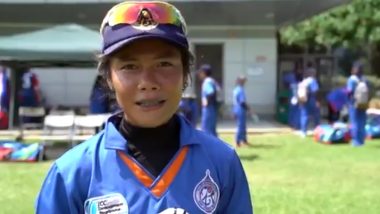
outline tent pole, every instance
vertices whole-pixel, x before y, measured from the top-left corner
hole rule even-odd
[[[10,67],[10,90],[11,88],[10,95],[9,113],[9,129],[13,129],[14,127],[14,118],[15,110],[16,92],[16,69],[13,68],[15,67]]]

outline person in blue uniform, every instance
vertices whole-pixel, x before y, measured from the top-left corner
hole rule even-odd
[[[248,145],[247,136],[247,129],[246,124],[247,118],[247,114],[249,111],[249,107],[247,104],[246,94],[245,91],[244,86],[246,82],[246,77],[244,76],[239,76],[236,80],[236,85],[233,91],[233,112],[235,120],[236,120],[237,130],[235,138],[235,142],[237,147],[239,147],[242,145]]]
[[[351,126],[351,131],[352,143],[351,141],[352,146],[364,146],[366,134],[365,130],[365,126],[367,118],[366,109],[358,108],[355,104],[356,100],[355,99],[355,91],[360,81],[364,81],[368,86],[367,82],[363,76],[363,64],[360,62],[355,62],[352,67],[351,74],[347,81],[347,90],[349,94],[349,102],[348,106],[349,110],[349,119]]]
[[[10,92],[9,82],[7,74],[6,69],[0,66],[0,129],[8,129],[9,117],[8,119],[9,101],[9,90]]]
[[[19,92],[18,97],[19,95],[20,106],[31,107],[36,107],[41,105],[41,97],[39,85],[39,81],[37,75],[29,69],[27,71],[23,73],[22,80],[22,86]]]
[[[202,107],[201,118],[201,129],[206,132],[214,136],[217,136],[217,130],[216,132],[217,125],[218,105],[217,101],[218,85],[216,81],[212,77],[212,67],[208,64],[204,64],[199,68],[198,73],[198,78],[202,81],[201,92],[201,103]]]
[[[107,91],[105,87],[103,86],[102,82],[102,76],[98,75],[95,80],[91,93],[90,98],[89,112],[92,114],[102,114],[110,112],[109,105],[109,98],[107,95]]]
[[[187,84],[191,61],[185,23],[179,11],[169,3],[156,1],[126,1],[118,4],[111,8],[104,19],[100,30],[102,37],[102,51],[99,59],[98,70],[114,93],[122,111],[111,116],[102,131],[90,139],[78,145],[56,160],[47,175],[39,193],[36,204],[36,213],[92,213],[253,213],[248,183],[243,168],[235,150],[224,142],[193,127],[186,119],[176,114],[181,96]]]
[[[340,88],[337,88],[333,89],[326,95],[326,99],[328,107],[328,122],[331,124],[338,121],[340,118],[340,113],[344,106],[347,104],[348,100],[348,93],[345,86]]]
[[[301,136],[304,137],[306,136],[310,120],[312,119],[314,128],[320,123],[320,115],[319,106],[317,98],[317,94],[319,90],[319,86],[317,81],[315,77],[316,75],[316,71],[312,66],[305,71],[305,77],[302,81],[298,86],[298,101],[300,104],[300,118]],[[300,90],[304,90],[306,95],[304,100],[299,96]]]
[[[9,79],[5,68],[0,66],[0,111],[7,112],[8,112],[9,108],[9,95],[10,90]]]
[[[196,99],[196,95],[192,92],[186,92],[186,90],[183,94],[182,98],[179,105],[179,111],[195,128],[197,124],[197,111],[198,111]]]
[[[298,84],[302,81],[303,77],[303,68],[301,63],[297,62],[295,65],[294,69],[288,76],[287,81],[290,92],[289,107],[288,118],[288,122],[289,126],[293,128],[295,130],[299,130],[300,128],[300,106],[298,102],[297,95],[297,90]]]

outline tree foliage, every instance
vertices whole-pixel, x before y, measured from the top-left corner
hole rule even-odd
[[[380,43],[380,0],[353,0],[351,3],[335,8],[291,26],[283,27],[280,31],[281,43],[289,45],[321,45],[331,47],[342,46],[356,48],[366,46],[372,44]]]

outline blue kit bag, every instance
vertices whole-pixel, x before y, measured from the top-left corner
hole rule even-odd
[[[316,127],[314,131],[314,140],[317,142],[327,144],[342,143],[346,143],[350,141],[350,130],[348,125],[344,123],[340,122],[337,122],[333,124],[322,124]]]

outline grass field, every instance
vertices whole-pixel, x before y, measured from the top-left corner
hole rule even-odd
[[[303,213],[351,214],[357,213],[376,214],[380,212],[380,140],[367,142],[363,148],[353,148],[347,144],[337,145],[324,145],[311,143],[311,139],[301,139],[292,135],[261,135],[249,137],[253,146],[237,149],[242,161],[249,181],[256,214],[273,213],[279,214],[284,213]],[[1,192],[0,203],[0,213],[14,214],[33,213],[34,200],[51,162],[34,164],[22,163],[0,163],[0,188]],[[233,135],[223,135],[222,138],[229,142],[233,142]]]

